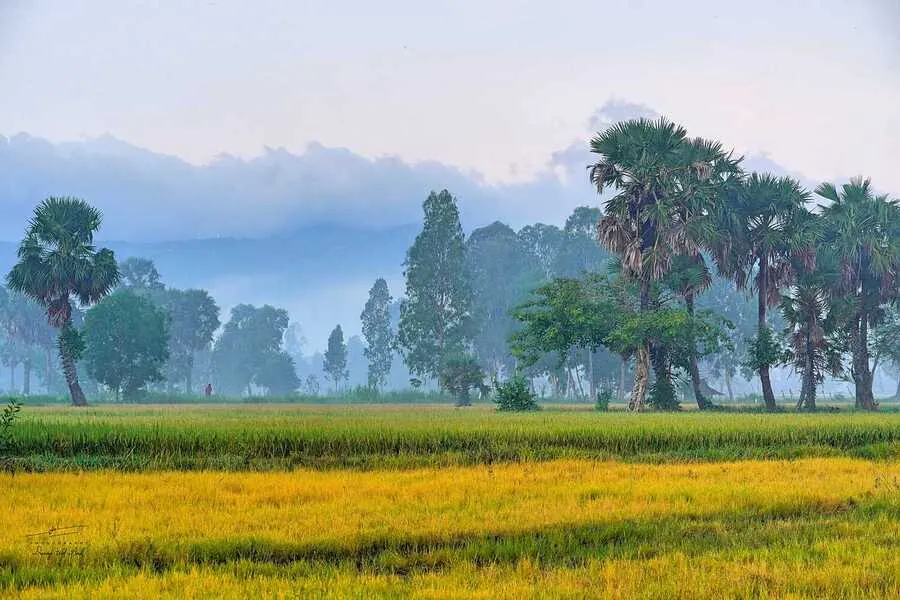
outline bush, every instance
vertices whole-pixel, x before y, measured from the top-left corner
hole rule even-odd
[[[605,412],[609,410],[609,406],[613,399],[613,391],[608,388],[603,388],[597,392],[596,405],[596,410],[600,411]]]
[[[519,376],[515,376],[504,383],[495,382],[494,386],[496,393],[494,401],[497,405],[498,410],[503,411],[527,411],[538,410],[538,406],[536,396],[531,389],[529,382],[523,377]]]

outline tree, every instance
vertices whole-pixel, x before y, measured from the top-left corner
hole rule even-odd
[[[788,341],[788,348],[784,360],[801,376],[801,391],[797,406],[810,410],[816,410],[816,388],[823,381],[826,374],[838,376],[842,370],[840,346],[833,339],[834,316],[829,307],[827,292],[813,276],[799,278],[800,279],[782,299],[781,310],[787,324],[785,331]]]
[[[571,368],[575,366],[577,372],[577,362],[573,360],[576,348],[586,350],[591,355],[603,345],[626,361],[634,349],[620,347],[610,342],[609,336],[631,309],[623,300],[620,282],[610,283],[606,277],[593,275],[580,279],[558,278],[536,289],[531,300],[517,307],[513,314],[523,325],[511,338],[512,352],[526,368],[537,364],[548,355],[555,357],[555,366],[547,365],[551,377],[555,379],[559,370],[569,370],[569,378],[581,388],[580,378],[571,375]],[[585,361],[585,367],[592,371],[590,361]]]
[[[146,383],[162,379],[161,369],[168,357],[167,344],[167,318],[165,312],[148,299],[128,290],[112,293],[87,312],[84,325],[85,360],[89,374],[97,381],[106,385],[115,391],[117,401],[123,391],[125,399],[132,399]]]
[[[831,253],[838,265],[837,274],[830,287],[834,295],[847,301],[846,329],[848,333],[852,358],[851,375],[855,383],[856,406],[868,410],[878,408],[872,391],[873,379],[869,350],[869,329],[884,321],[886,304],[900,300],[900,204],[884,195],[875,196],[869,179],[855,178],[838,190],[833,184],[825,183],[816,188],[816,194],[830,203],[821,207],[821,215],[824,226],[823,252]]]
[[[226,394],[238,395],[245,392],[251,396],[253,383],[261,385],[258,378],[274,354],[282,353],[282,340],[289,323],[287,311],[267,305],[260,307],[244,304],[232,308],[230,319],[223,328],[222,333],[216,341],[212,357],[212,368],[218,388]]]
[[[515,366],[508,347],[508,341],[518,324],[510,312],[527,298],[528,292],[542,277],[538,266],[513,230],[505,224],[496,222],[488,226],[474,230],[466,241],[466,254],[472,290],[473,349],[481,365],[487,369],[493,379],[502,371],[509,371]]]
[[[180,381],[185,383],[185,393],[192,393],[192,375],[196,353],[210,347],[215,331],[220,327],[219,308],[207,291],[198,289],[183,290],[168,289],[160,294],[161,303],[169,318],[169,332],[168,347],[169,359],[166,366],[167,379],[171,382]]]
[[[471,315],[471,288],[466,267],[464,239],[455,198],[446,189],[438,193],[432,192],[424,203],[424,225],[407,254],[405,262],[406,298],[401,302],[400,319],[396,344],[411,373],[416,376],[437,378],[447,357],[462,353],[471,337],[470,327]]]
[[[390,307],[392,301],[386,281],[382,278],[378,278],[370,290],[368,299],[360,316],[362,324],[362,332],[367,344],[363,352],[368,362],[368,386],[373,389],[378,389],[385,384],[392,365],[392,352],[393,334],[391,330]]]
[[[744,182],[734,188],[729,203],[720,207],[717,241],[713,246],[716,261],[721,273],[735,282],[739,289],[753,289],[757,295],[757,327],[756,338],[751,345],[754,354],[749,360],[760,379],[764,402],[769,411],[777,407],[770,376],[770,367],[780,362],[781,354],[774,344],[775,338],[767,320],[767,309],[780,303],[783,289],[795,281],[799,264],[807,271],[815,267],[815,244],[817,233],[812,216],[804,207],[810,196],[795,179],[788,177],[778,177],[768,174],[752,173]]]
[[[487,387],[484,383],[485,375],[474,356],[470,354],[461,354],[448,357],[441,369],[440,375],[441,387],[451,393],[456,400],[457,406],[471,406],[471,391],[476,388],[487,394]]]
[[[873,331],[873,354],[875,358],[872,371],[874,376],[877,365],[882,362],[892,365],[896,371],[900,371],[900,309],[895,307],[888,310],[883,320]],[[900,377],[898,377],[895,399],[900,401]]]
[[[692,320],[695,316],[695,303],[696,297],[708,289],[712,283],[711,275],[702,256],[698,254],[693,257],[683,256],[677,256],[673,261],[672,269],[664,280],[666,285],[683,299],[687,313]],[[689,342],[688,349],[688,367],[693,393],[699,409],[703,410],[713,407],[712,402],[703,395],[696,346]]]
[[[55,339],[54,329],[48,324],[44,309],[33,300],[22,294],[0,288],[0,322],[6,337],[6,343],[3,349],[3,359],[12,368],[21,363],[23,367],[22,394],[28,396],[31,392],[31,375],[34,362],[41,360],[41,353],[47,362],[47,370],[52,368],[49,355]]]
[[[119,267],[121,287],[129,289],[136,292],[155,292],[163,290],[165,287],[160,280],[160,276],[152,260],[138,257],[130,257],[120,263]]]
[[[7,276],[8,287],[35,300],[46,309],[49,323],[60,330],[58,344],[60,358],[73,405],[84,407],[87,403],[78,379],[76,364],[84,348],[78,331],[72,326],[73,296],[84,307],[98,302],[113,290],[119,281],[119,273],[113,252],[105,248],[98,250],[93,245],[93,236],[103,221],[99,211],[80,199],[52,197],[43,201],[36,209],[25,236],[18,249],[18,261]]]
[[[624,121],[611,126],[591,140],[591,151],[599,156],[598,161],[589,167],[590,177],[599,194],[610,188],[617,193],[605,202],[604,213],[597,226],[597,235],[602,245],[620,257],[623,277],[636,281],[639,286],[639,311],[651,311],[651,284],[661,279],[669,271],[673,258],[680,255],[694,257],[699,253],[707,233],[697,227],[706,222],[702,217],[713,211],[730,181],[738,172],[738,162],[717,143],[688,137],[684,128],[661,118],[656,121],[644,119]],[[636,350],[635,378],[630,409],[643,409],[648,384],[652,346],[647,341]]]
[[[328,343],[323,362],[323,369],[327,376],[334,384],[334,390],[337,394],[339,382],[346,380],[348,376],[347,365],[347,348],[344,342],[343,332],[341,326],[337,325],[332,331],[329,336]]]
[[[260,386],[266,388],[268,396],[286,396],[292,394],[299,388],[301,383],[296,371],[294,360],[286,351],[269,353],[261,365],[254,379],[255,383]]]

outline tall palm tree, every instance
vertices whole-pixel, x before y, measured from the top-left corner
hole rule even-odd
[[[826,373],[837,376],[842,370],[840,349],[831,336],[834,328],[834,315],[829,306],[827,293],[821,284],[810,278],[803,277],[784,296],[781,303],[781,310],[786,323],[785,333],[789,344],[787,360],[801,377],[801,391],[797,406],[809,410],[816,410],[816,388],[823,380]]]
[[[599,193],[611,188],[616,193],[605,202],[604,215],[596,225],[599,242],[621,258],[623,276],[639,283],[640,310],[645,313],[651,309],[651,283],[659,280],[669,271],[673,258],[678,255],[697,256],[703,236],[699,226],[717,201],[725,180],[738,171],[738,162],[716,142],[689,138],[685,129],[661,117],[658,121],[639,119],[620,122],[597,134],[590,142],[591,151],[599,156],[598,161],[588,167],[591,181]],[[630,409],[643,409],[649,378],[651,347],[649,340],[636,350],[635,379]]]
[[[847,322],[852,360],[851,372],[855,385],[857,407],[873,411],[877,406],[872,389],[873,378],[869,352],[869,328],[877,325],[884,319],[886,303],[900,301],[900,204],[884,195],[875,195],[869,179],[855,178],[838,190],[832,183],[825,183],[816,188],[816,194],[830,203],[821,207],[824,226],[824,247],[834,254],[838,267],[838,275],[834,278],[831,288],[835,295],[848,301],[849,307]]]
[[[768,410],[774,410],[776,406],[769,370],[777,361],[771,344],[772,334],[767,322],[767,309],[778,305],[781,300],[781,291],[795,280],[797,264],[808,270],[814,269],[816,236],[812,216],[805,208],[809,195],[796,180],[789,177],[778,177],[768,174],[752,173],[742,184],[734,188],[729,202],[720,206],[716,239],[713,244],[714,256],[720,272],[736,282],[739,289],[752,288],[757,294],[757,335],[751,360],[759,374],[765,405]]]
[[[49,323],[59,329],[58,348],[63,370],[74,406],[86,406],[86,399],[78,381],[76,363],[84,347],[79,334],[72,324],[73,297],[83,306],[91,305],[106,296],[118,283],[119,273],[113,252],[105,248],[98,250],[93,246],[93,236],[100,226],[102,218],[99,211],[80,199],[60,197],[50,197],[42,202],[35,210],[27,231],[17,253],[18,261],[7,276],[8,287],[34,299],[46,309]]]

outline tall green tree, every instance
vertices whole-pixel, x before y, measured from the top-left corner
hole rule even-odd
[[[252,396],[253,384],[262,385],[259,380],[260,375],[272,359],[273,355],[283,352],[282,345],[284,335],[289,323],[288,311],[267,305],[260,307],[244,304],[232,307],[230,319],[225,325],[215,344],[212,355],[212,371],[216,385],[223,393],[233,395],[247,394]]]
[[[299,388],[301,383],[296,371],[296,366],[293,358],[285,351],[269,352],[261,364],[254,378],[256,384],[266,389],[267,396],[286,396],[292,394]]]
[[[472,289],[473,349],[480,363],[494,379],[499,377],[501,372],[510,372],[514,367],[514,361],[509,351],[508,342],[518,323],[511,314],[512,310],[527,299],[528,293],[542,278],[540,269],[533,257],[525,248],[515,231],[503,223],[496,222],[490,225],[474,230],[466,241],[466,254]]]
[[[821,215],[824,228],[822,251],[832,254],[838,266],[831,288],[835,296],[847,300],[848,311],[846,325],[852,357],[851,375],[854,381],[857,407],[873,411],[877,406],[874,396],[869,334],[869,329],[884,321],[886,304],[900,301],[900,204],[884,195],[875,195],[869,179],[855,178],[838,189],[834,184],[825,183],[816,188],[816,194],[829,203],[821,207]]]
[[[805,207],[809,195],[796,180],[789,177],[778,177],[768,174],[752,173],[742,184],[734,188],[728,203],[720,207],[718,227],[719,234],[713,247],[717,264],[721,273],[735,282],[739,289],[752,289],[757,294],[757,334],[751,345],[752,354],[748,362],[759,375],[765,405],[768,410],[775,410],[776,404],[769,369],[780,361],[781,355],[776,345],[776,338],[767,320],[768,309],[781,303],[783,289],[795,282],[798,264],[811,271],[815,265],[816,228],[812,216]]]
[[[120,286],[136,292],[157,292],[163,290],[165,287],[161,281],[159,272],[157,270],[153,261],[149,259],[140,257],[130,257],[119,263],[120,279]]]
[[[17,252],[18,261],[7,276],[7,286],[35,300],[46,309],[49,323],[59,329],[58,347],[61,363],[74,406],[85,406],[87,402],[78,379],[76,365],[84,346],[79,333],[72,325],[73,298],[83,306],[89,306],[101,300],[119,283],[119,273],[113,251],[105,248],[97,250],[93,243],[94,236],[101,224],[102,218],[99,211],[80,199],[52,197],[43,201],[37,208]]]
[[[670,269],[673,258],[680,255],[692,257],[699,253],[707,234],[698,227],[707,221],[702,217],[713,211],[720,200],[730,179],[737,175],[739,163],[716,142],[689,138],[685,129],[662,118],[655,121],[644,119],[622,121],[596,135],[591,141],[591,152],[598,155],[598,161],[589,167],[590,177],[599,194],[611,189],[614,193],[605,203],[602,217],[597,226],[597,234],[601,244],[620,258],[623,276],[639,284],[639,311],[646,313],[652,309],[652,283],[661,280]],[[643,408],[648,385],[652,347],[648,339],[636,352],[635,377],[630,408],[638,410]]]
[[[466,265],[464,237],[460,223],[456,200],[446,189],[438,193],[432,192],[424,203],[424,225],[407,254],[405,262],[406,296],[401,302],[397,346],[411,374],[422,377],[438,378],[445,360],[451,356],[463,354],[471,338],[471,286]]]
[[[334,383],[334,390],[336,394],[340,382],[344,381],[348,378],[347,363],[347,347],[345,343],[342,329],[340,325],[337,325],[330,334],[323,362],[323,369],[327,376]]]
[[[210,348],[214,334],[220,325],[218,305],[206,290],[197,289],[181,290],[170,288],[159,294],[161,306],[169,316],[168,360],[165,371],[166,378],[171,382],[179,381],[184,383],[186,393],[192,393],[192,376],[195,357],[198,352]]]
[[[0,324],[7,340],[3,350],[3,359],[12,366],[22,364],[23,371],[22,394],[28,396],[31,392],[31,377],[34,363],[42,360],[46,361],[48,370],[53,368],[48,351],[52,349],[56,337],[55,331],[48,323],[44,309],[35,301],[19,293],[0,288]]]
[[[360,316],[362,325],[362,333],[366,341],[366,345],[363,352],[368,362],[368,386],[373,389],[380,389],[385,383],[390,372],[392,364],[392,354],[393,334],[391,330],[390,308],[392,300],[387,283],[383,278],[378,278],[370,289],[368,299]]]
[[[168,357],[167,344],[167,317],[164,311],[156,306],[152,301],[129,290],[117,291],[105,298],[87,312],[84,320],[85,361],[89,374],[97,381],[114,389],[118,401],[121,392],[126,400],[132,399],[149,382],[162,380],[161,369]]]

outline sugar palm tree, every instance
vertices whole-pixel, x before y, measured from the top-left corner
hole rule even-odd
[[[834,314],[830,309],[827,292],[819,282],[809,277],[802,277],[784,296],[781,303],[781,311],[786,323],[785,333],[788,339],[787,361],[801,377],[801,390],[797,407],[814,411],[816,407],[816,390],[826,374],[838,376],[842,369],[840,347],[831,335],[834,329]]]
[[[830,203],[821,207],[824,230],[823,246],[833,252],[838,265],[837,274],[832,283],[831,290],[835,295],[848,301],[850,307],[847,322],[852,360],[851,374],[855,384],[857,407],[869,410],[877,408],[872,389],[873,378],[869,352],[869,328],[876,326],[884,319],[886,303],[900,301],[900,204],[884,195],[875,195],[869,179],[855,178],[838,190],[833,184],[825,183],[816,188],[816,194]]]
[[[35,210],[17,254],[18,261],[7,276],[8,287],[35,300],[45,308],[49,323],[59,329],[58,346],[61,363],[73,404],[77,406],[86,406],[86,400],[78,380],[76,364],[83,346],[79,333],[72,325],[73,299],[85,306],[98,302],[118,284],[119,274],[113,251],[105,248],[98,250],[93,246],[93,237],[101,223],[101,213],[81,199],[52,197],[43,201]]]
[[[724,180],[738,171],[738,162],[717,143],[688,137],[685,129],[662,118],[655,121],[642,119],[619,122],[591,139],[591,151],[599,156],[598,161],[589,166],[590,179],[600,194],[610,189],[616,193],[605,202],[604,215],[596,225],[599,242],[620,257],[624,277],[638,282],[641,313],[651,309],[651,284],[661,279],[669,271],[673,258],[678,255],[697,256],[704,234],[701,230],[705,214],[709,213],[721,194]],[[630,408],[642,410],[648,385],[651,349],[649,340],[636,350],[635,379]]]
[[[773,336],[767,322],[767,309],[780,303],[782,290],[795,281],[797,264],[810,271],[814,266],[816,235],[812,217],[805,207],[809,195],[796,180],[789,177],[778,177],[768,174],[753,173],[740,185],[735,187],[728,203],[720,206],[717,233],[713,244],[714,256],[720,272],[736,282],[739,289],[753,289],[757,295],[757,335],[751,362],[759,374],[765,405],[768,410],[774,410],[776,406],[769,370],[779,360],[771,343]]]

